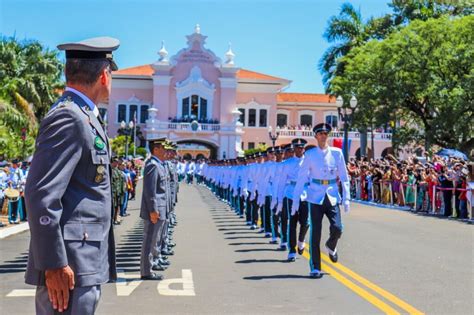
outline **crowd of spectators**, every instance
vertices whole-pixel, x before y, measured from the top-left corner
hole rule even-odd
[[[431,158],[423,158],[411,157],[405,160],[397,160],[393,155],[389,155],[385,158],[376,160],[364,158],[359,160],[351,159],[348,164],[348,171],[351,178],[351,198],[376,203],[407,207],[416,212],[425,212],[443,215],[449,217],[465,219],[469,217],[468,204],[472,191],[468,183],[473,181],[472,174],[472,165],[462,159],[441,157],[436,155]]]
[[[198,123],[207,124],[218,124],[220,123],[218,119],[213,119],[201,118],[197,119],[197,117],[193,116],[185,116],[181,117],[170,117],[168,118],[169,122],[174,123],[192,123],[190,122],[197,121]]]

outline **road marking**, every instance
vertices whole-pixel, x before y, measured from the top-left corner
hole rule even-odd
[[[417,309],[389,292],[385,290],[363,277],[341,264],[339,262],[335,264],[331,262],[327,254],[321,253],[321,256],[323,260],[329,263],[336,268],[343,272],[347,275],[365,286],[370,289],[374,291],[388,300],[401,308],[406,311],[410,314],[423,314],[423,312]]]
[[[117,296],[128,296],[144,281],[140,279],[140,274],[128,274],[127,276],[123,270],[117,270],[116,290]]]
[[[376,285],[338,262],[337,264],[332,263],[327,255],[321,251],[322,260],[330,264],[369,289],[370,289],[377,293],[389,301],[411,314],[424,314],[424,313],[392,294]],[[357,294],[387,314],[400,314],[399,312],[369,292],[345,277],[327,264],[322,262],[323,271],[327,272],[337,280]],[[303,254],[304,257],[309,260],[310,256],[308,251],[309,245],[305,243],[306,248]],[[258,220],[258,225],[261,225],[261,219]]]
[[[8,297],[34,297],[36,293],[36,289],[17,289],[13,290],[5,296]]]
[[[342,275],[328,265],[322,262],[322,271],[327,272],[335,279],[354,292],[363,298],[382,311],[386,314],[400,314],[399,312],[375,296]],[[310,258],[308,251],[306,250],[303,255],[308,261]]]
[[[182,269],[182,278],[170,279],[160,281],[157,287],[159,294],[167,296],[195,296],[194,285],[192,275],[192,271],[188,269]],[[182,284],[182,289],[172,289],[169,287],[173,284]]]

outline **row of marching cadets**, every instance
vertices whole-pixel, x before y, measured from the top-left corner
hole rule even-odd
[[[140,268],[142,280],[162,280],[164,275],[156,273],[156,271],[165,271],[171,264],[167,257],[174,254],[173,247],[177,246],[173,241],[173,236],[174,228],[177,224],[175,210],[175,206],[178,200],[177,195],[179,190],[179,186],[176,155],[177,144],[169,141],[165,138],[150,140],[149,145],[151,156],[146,160],[143,175],[143,192],[140,216],[143,220],[144,224],[144,233],[141,254],[141,263]]]
[[[343,227],[339,205],[343,205],[345,212],[349,212],[349,180],[345,162],[342,152],[339,148],[329,146],[328,140],[331,126],[325,123],[316,125],[313,129],[317,142],[316,146],[308,145],[306,140],[298,138],[285,145],[270,148],[263,152],[231,160],[212,161],[204,166],[202,172],[206,184],[217,197],[229,204],[236,214],[245,219],[248,226],[269,238],[271,244],[277,244],[279,250],[288,252],[287,262],[295,262],[297,254],[303,255],[305,249],[305,238],[309,231],[310,278],[322,278],[320,248],[322,220],[325,215],[328,219],[330,226],[330,235],[324,246],[332,262],[338,262],[337,243],[341,236]]]

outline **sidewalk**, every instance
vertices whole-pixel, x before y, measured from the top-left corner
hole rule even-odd
[[[13,235],[29,230],[29,226],[28,222],[22,222],[18,224],[10,224],[0,227],[0,239],[3,239],[12,235]]]

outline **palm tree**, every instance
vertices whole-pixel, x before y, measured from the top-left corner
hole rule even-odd
[[[364,44],[372,38],[382,38],[390,32],[392,26],[390,14],[379,18],[370,18],[365,24],[362,18],[360,11],[355,9],[351,3],[344,3],[339,14],[330,18],[327,27],[323,36],[327,41],[333,45],[326,50],[319,62],[319,68],[323,75],[323,81],[327,93],[331,93],[331,81],[334,77],[343,75],[344,71],[344,63],[340,61],[340,58],[347,55],[353,48]]]
[[[18,41],[14,38],[0,38],[0,154],[9,157],[24,157],[33,151],[35,138],[38,126],[38,121],[46,114],[57,95],[58,88],[62,87],[61,74],[63,66],[61,61],[57,57],[57,52],[44,49],[42,45],[35,41]],[[22,132],[25,128],[27,135],[25,142],[21,140]]]
[[[32,120],[39,120],[46,114],[57,95],[57,89],[62,87],[61,76],[63,65],[57,56],[57,52],[44,49],[40,43],[35,41],[27,41],[19,42],[14,38],[3,38],[0,42],[0,96],[14,104],[18,107]]]

